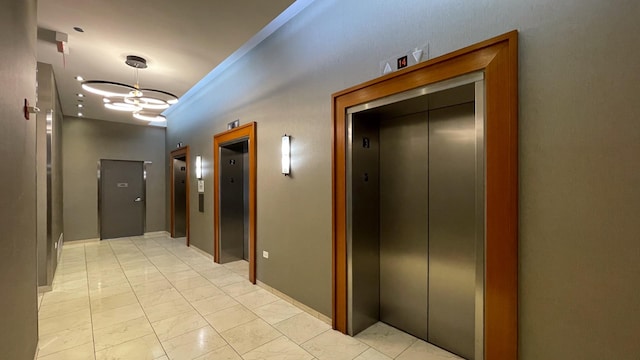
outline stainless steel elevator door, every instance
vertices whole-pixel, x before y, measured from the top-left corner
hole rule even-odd
[[[143,235],[144,231],[145,201],[144,185],[143,162],[137,161],[101,160],[100,165],[100,239],[107,239]]]
[[[429,111],[429,267],[428,312],[429,342],[469,359],[474,359],[475,337],[476,233],[476,139],[474,102]]]
[[[349,268],[351,305],[350,309],[349,334],[354,335],[378,322],[380,318],[380,285],[379,214],[379,127],[377,119],[364,116],[355,116],[353,121],[352,168],[353,174],[351,182],[352,204],[351,230],[352,234],[350,247]]]
[[[182,159],[173,159],[174,193],[174,236],[177,238],[186,236],[186,180],[187,182],[186,161]]]
[[[380,320],[423,339],[427,339],[427,282],[428,260],[428,154],[429,147],[427,111],[405,116],[381,119],[379,125],[380,147],[379,157],[380,171],[380,250]]]
[[[248,153],[246,142],[224,146],[220,148],[220,216],[220,262],[225,263],[239,260],[246,259],[245,253],[246,243],[249,235],[245,233],[245,218],[248,196],[245,196],[245,188],[248,183],[243,179],[249,174],[245,174],[245,169],[249,169],[243,165],[245,158],[244,153]]]

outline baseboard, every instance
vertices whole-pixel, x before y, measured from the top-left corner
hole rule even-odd
[[[190,245],[190,248],[195,250],[199,253],[204,256],[208,259],[212,261],[213,261],[213,255],[212,255],[201,249],[193,245]]]
[[[155,232],[148,232],[144,233],[144,237],[149,237],[166,236],[170,236],[170,233],[166,231],[157,231]]]
[[[34,360],[37,360],[37,358],[39,354],[39,339],[36,344],[36,347],[34,356]]]
[[[50,285],[45,285],[43,286],[38,286],[38,293],[42,293],[52,291],[52,286]]]

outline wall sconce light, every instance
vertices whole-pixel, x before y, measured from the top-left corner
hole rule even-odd
[[[290,175],[290,136],[286,134],[282,136],[281,146],[282,162],[282,172],[285,176]]]
[[[198,155],[197,157],[196,155],[196,166],[195,164],[196,170],[196,178],[198,179],[202,179],[202,157]]]

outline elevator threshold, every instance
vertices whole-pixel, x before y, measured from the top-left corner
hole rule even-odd
[[[357,334],[355,338],[368,345],[387,356],[393,359],[405,359],[438,360],[448,360],[465,359],[456,355],[423,340],[415,337],[383,322],[378,322],[368,328]]]

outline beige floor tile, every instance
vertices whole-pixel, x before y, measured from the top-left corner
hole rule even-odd
[[[144,309],[150,307],[164,303],[173,301],[183,299],[183,296],[174,288],[170,288],[166,289],[162,289],[152,294],[144,295],[139,295],[138,300]]]
[[[90,289],[89,293],[92,300],[96,298],[107,297],[119,294],[128,293],[133,293],[131,286],[127,283],[121,284],[99,288],[94,289]]]
[[[245,260],[240,260],[236,261],[224,264],[222,265],[224,266],[230,270],[237,273],[240,272],[248,272],[249,270],[249,262]]]
[[[268,291],[247,282],[248,263],[241,261],[222,265],[213,263],[211,258],[184,246],[183,242],[162,235],[154,237],[134,237],[65,247],[54,281],[53,291],[40,296],[40,359],[51,360],[93,359],[95,337],[98,359],[142,359],[167,360],[176,358],[229,360],[270,359],[326,359],[387,360],[397,355],[398,360],[448,360],[460,358],[380,323],[361,333],[356,339],[331,331],[329,325]],[[172,356],[166,355],[160,341],[166,344]]]
[[[225,331],[221,333],[222,337],[240,354],[242,355],[281,336],[281,333],[261,319],[257,319],[252,321]]]
[[[118,286],[128,284],[127,278],[123,275],[119,275],[111,278],[105,277],[93,281],[89,280],[89,289],[92,290],[99,289],[112,286]]]
[[[158,270],[153,265],[145,256],[145,254],[139,254],[136,259],[132,259],[131,261],[123,262],[119,263],[127,276],[131,275],[127,271],[142,269],[151,268],[151,267],[156,271]]]
[[[202,268],[201,270],[197,270],[201,276],[211,280],[211,279],[218,278],[230,275],[234,275],[234,273],[229,270],[218,264],[214,264],[218,266]]]
[[[168,273],[165,275],[168,280],[173,283],[177,281],[186,279],[194,277],[201,277],[198,273],[191,269],[188,269],[188,270],[170,273]]]
[[[91,327],[91,314],[88,308],[87,308],[74,312],[42,319],[39,320],[38,329],[40,336],[46,335],[64,330],[78,328]]]
[[[59,281],[52,285],[56,291],[69,291],[73,292],[79,290],[84,290],[88,289],[88,282],[86,278],[82,278],[77,280],[69,280]]]
[[[259,289],[259,290],[242,295],[234,298],[239,302],[251,309],[254,309],[279,300],[279,298],[273,294],[263,289]]]
[[[209,277],[208,278],[213,284],[219,287],[222,287],[236,283],[246,281],[246,279],[228,270],[225,270],[229,273],[221,276]]]
[[[92,331],[90,326],[87,327],[70,329],[64,330],[46,335],[40,336],[38,344],[39,346],[39,356],[44,356],[77,347],[84,344],[92,343]]]
[[[154,323],[155,322],[173,317],[193,310],[193,307],[185,300],[181,298],[175,300],[152,306],[144,308],[144,312],[145,312],[150,322]]]
[[[107,279],[121,277],[125,275],[123,271],[119,265],[116,260],[113,260],[114,264],[118,265],[117,267],[113,268],[101,269],[97,268],[92,270],[89,270],[88,275],[88,280],[91,282],[98,281],[102,279]]]
[[[293,342],[285,337],[282,336],[257,348],[243,355],[243,359],[248,360],[309,360],[313,359],[313,356]]]
[[[173,287],[171,283],[165,279],[154,281],[149,282],[141,283],[134,285],[132,287],[135,293],[139,296],[150,295],[154,294],[158,291],[165,289],[169,289]]]
[[[138,299],[132,291],[131,291],[111,296],[91,298],[91,310],[93,313],[97,313],[137,303]]]
[[[273,324],[280,322],[301,313],[303,311],[290,303],[283,300],[276,300],[276,301],[260,307],[253,309],[255,313],[268,323]]]
[[[52,284],[55,286],[56,285],[63,282],[67,282],[81,280],[87,280],[87,272],[85,271],[78,271],[80,272],[68,273],[56,273]]]
[[[90,360],[95,359],[94,348],[92,341],[88,343],[65,350],[48,355],[44,356],[38,356],[38,360]]]
[[[204,355],[193,360],[242,360],[242,359],[233,348],[227,345],[226,346]]]
[[[146,336],[117,345],[98,352],[96,352],[96,360],[154,360],[166,355],[160,343],[154,334],[146,335]]]
[[[228,294],[233,297],[235,297],[255,291],[262,289],[248,281],[244,280],[243,281],[234,283],[223,287],[220,289]]]
[[[194,330],[199,329],[208,325],[207,321],[198,313],[194,310],[153,323],[152,324],[156,334],[161,341],[167,340]]]
[[[211,285],[211,282],[203,277],[199,275],[197,277],[193,277],[174,281],[172,283],[175,288],[181,291],[204,286]]]
[[[137,303],[129,305],[104,311],[92,314],[93,326],[94,330],[100,329],[138,318],[144,316],[144,313],[141,306]]]
[[[216,269],[223,268],[222,265],[214,263],[212,259],[207,259],[207,261],[196,265],[192,264],[190,264],[191,268],[195,271],[206,277],[205,274],[209,274],[211,271]]]
[[[329,330],[302,344],[302,347],[317,358],[321,360],[349,360],[353,359],[361,354],[369,348],[367,345],[353,338],[333,330]]]
[[[275,324],[274,327],[296,343],[301,344],[317,336],[322,333],[331,329],[331,326],[304,312]]]
[[[208,283],[208,285],[182,290],[180,292],[188,301],[192,302],[201,300],[224,294],[224,292],[212,284]]]
[[[59,291],[54,289],[53,291],[45,293],[42,304],[45,306],[51,304],[59,303],[67,301],[80,299],[84,299],[88,298],[89,294],[86,288],[69,291]]]
[[[38,314],[40,319],[63,315],[75,312],[84,309],[89,309],[89,298],[83,297],[78,299],[67,301],[50,304],[41,304],[41,306]]]
[[[227,295],[220,295],[198,301],[192,302],[193,307],[202,315],[206,315],[228,308],[238,304],[234,299]]]
[[[156,272],[149,272],[141,274],[135,275],[127,275],[129,283],[133,286],[140,284],[162,280],[166,280],[163,274],[156,270]]]
[[[392,360],[392,358],[372,348],[370,348],[355,358],[354,360]]]
[[[234,306],[211,314],[205,315],[205,319],[219,332],[222,332],[258,318],[254,313],[246,308],[242,305],[236,305]]]
[[[165,275],[177,272],[178,272],[190,270],[192,269],[187,265],[183,263],[178,260],[177,262],[173,263],[154,263],[158,269],[160,271]]]
[[[448,352],[435,346],[425,342],[421,340],[418,340],[406,350],[395,359],[402,360],[461,360],[462,358]]]
[[[146,317],[143,316],[138,318],[95,330],[94,331],[94,340],[96,352],[104,349],[121,344],[128,341],[136,339],[154,332]]]
[[[173,360],[179,360],[183,359],[190,360],[208,353],[212,351],[223,347],[227,345],[223,339],[214,329],[208,326],[195,330],[162,342],[168,356]]]
[[[368,345],[374,348],[380,352],[392,358],[394,358],[411,346],[417,339],[410,335],[381,322],[378,322],[356,335],[355,338]]]

